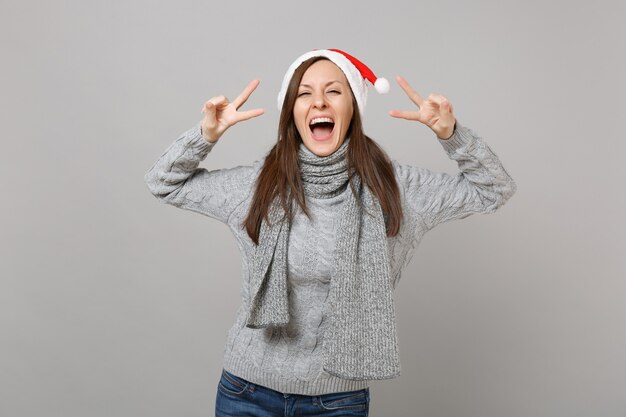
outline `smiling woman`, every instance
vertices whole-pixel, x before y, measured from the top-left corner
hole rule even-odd
[[[294,106],[293,112],[296,126],[301,139],[306,147],[317,156],[326,156],[335,152],[343,142],[351,122],[354,109],[354,99],[348,82],[342,71],[333,63],[325,58],[312,64],[302,76]]]
[[[458,162],[460,173],[451,175],[402,164],[390,159],[378,144],[364,133],[361,119],[366,102],[367,91],[366,78],[382,93],[389,86],[358,60],[343,51],[324,49],[306,52],[287,69],[278,97],[280,113],[277,140],[265,157],[248,166],[211,170],[198,167],[226,130],[237,123],[263,114],[263,109],[239,110],[259,84],[255,79],[232,103],[224,96],[213,97],[203,105],[204,120],[181,135],[146,173],[145,180],[152,194],[165,203],[204,214],[228,224],[239,243],[242,254],[242,303],[224,348],[223,371],[217,393],[216,416],[245,415],[266,416],[283,415],[287,408],[295,414],[367,416],[369,408],[369,381],[399,377],[400,368],[393,293],[409,257],[427,231],[441,223],[479,213],[493,213],[515,193],[517,186],[484,140],[457,121],[447,98],[434,93],[424,99],[400,76],[396,80],[419,111],[389,111],[391,116],[420,122],[430,128],[448,156]]]
[[[348,138],[349,145],[345,147],[346,157],[342,160],[346,165],[341,172],[346,173],[354,171],[378,200],[387,218],[386,230],[392,236],[398,233],[402,215],[401,211],[400,192],[389,158],[376,142],[367,136],[362,130],[361,111],[354,111],[358,106],[357,96],[353,92],[351,85],[360,86],[353,80],[349,80],[337,64],[326,56],[314,55],[301,62],[293,72],[288,71],[279,96],[281,111],[277,144],[269,152],[260,173],[250,209],[244,224],[249,236],[257,245],[262,221],[270,211],[270,205],[278,199],[291,223],[295,214],[294,202],[307,217],[311,216],[306,203],[306,188],[308,180],[325,181],[318,176],[308,177],[302,175],[302,157],[297,155],[309,152],[318,157],[325,157],[335,153]],[[329,121],[318,126],[314,123],[319,120]],[[363,102],[365,94],[356,92]],[[344,181],[341,185],[347,185],[349,181]],[[326,181],[333,179],[326,176]]]

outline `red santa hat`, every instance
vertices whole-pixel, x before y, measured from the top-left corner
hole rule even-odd
[[[380,78],[376,77],[372,70],[359,60],[343,51],[336,49],[316,49],[302,55],[295,60],[288,69],[283,79],[281,89],[278,95],[278,109],[281,110],[289,83],[296,69],[305,61],[313,57],[319,56],[326,57],[334,63],[342,70],[346,77],[357,102],[361,115],[363,115],[366,104],[368,88],[365,81],[367,80],[374,85],[376,90],[381,94],[387,93],[390,88],[389,82],[384,78]]]

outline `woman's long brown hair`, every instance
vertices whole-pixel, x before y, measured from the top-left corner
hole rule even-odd
[[[310,214],[306,205],[298,158],[298,150],[302,141],[294,121],[293,111],[300,82],[305,72],[312,64],[326,57],[313,57],[301,64],[293,74],[287,89],[280,116],[278,130],[278,141],[268,154],[256,182],[255,191],[247,216],[242,225],[254,243],[258,244],[261,223],[263,219],[269,223],[268,212],[273,201],[277,196],[289,222],[294,219],[294,200],[310,219]],[[362,122],[356,101],[352,93],[354,113],[351,122],[345,136],[350,138],[347,153],[349,178],[356,173],[379,201],[386,220],[386,228],[387,236],[394,236],[398,234],[403,215],[399,189],[392,165],[387,155],[378,144],[363,132]]]

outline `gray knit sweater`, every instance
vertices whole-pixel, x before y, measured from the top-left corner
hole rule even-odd
[[[245,326],[249,300],[248,282],[254,243],[240,226],[247,213],[254,190],[254,183],[265,159],[261,159],[249,165],[211,171],[198,167],[215,145],[204,140],[198,124],[183,134],[166,150],[145,175],[145,181],[151,193],[165,203],[203,214],[226,223],[234,234],[242,255],[241,305],[237,311],[235,322],[229,331],[224,350],[223,367],[228,371],[254,383],[285,393],[316,395],[361,389],[369,386],[368,381],[345,380],[329,374],[322,369],[321,347],[328,324],[328,311],[326,301],[329,291],[338,210],[351,188],[334,197],[325,199],[306,198],[312,217],[311,221],[300,211],[296,216],[289,235],[288,258],[289,304],[291,321],[283,328],[252,329]],[[516,192],[516,184],[504,169],[495,153],[472,130],[461,125],[457,121],[455,133],[447,140],[438,139],[450,158],[457,162],[461,172],[452,175],[392,162],[400,188],[404,217],[399,234],[388,239],[392,289],[396,287],[402,272],[425,233],[436,225],[455,219],[461,219],[475,213],[493,213]]]

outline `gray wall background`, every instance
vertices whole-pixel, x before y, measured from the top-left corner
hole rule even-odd
[[[438,91],[452,101],[458,120],[482,135],[519,185],[517,194],[498,212],[444,224],[427,234],[396,290],[402,369],[401,378],[372,383],[371,415],[442,417],[626,417],[626,306],[624,142],[625,5],[620,1],[570,2],[565,1],[385,2],[277,2],[29,1],[3,0],[0,20],[2,125],[0,233],[0,415],[8,417],[45,416],[212,416],[225,339],[240,301],[240,255],[227,227],[209,218],[159,203],[143,184],[144,173],[178,135],[200,120],[203,101],[220,93],[234,98],[253,77],[262,81],[245,108],[265,107],[266,115],[230,129],[202,166],[216,168],[248,164],[264,155],[275,139],[278,116],[275,100],[284,71],[299,54],[314,48],[339,47],[364,60],[380,76],[404,75],[422,96]],[[386,110],[413,106],[394,82],[386,97],[370,91],[365,128],[398,161],[450,173],[458,172],[426,126],[390,118]]]

